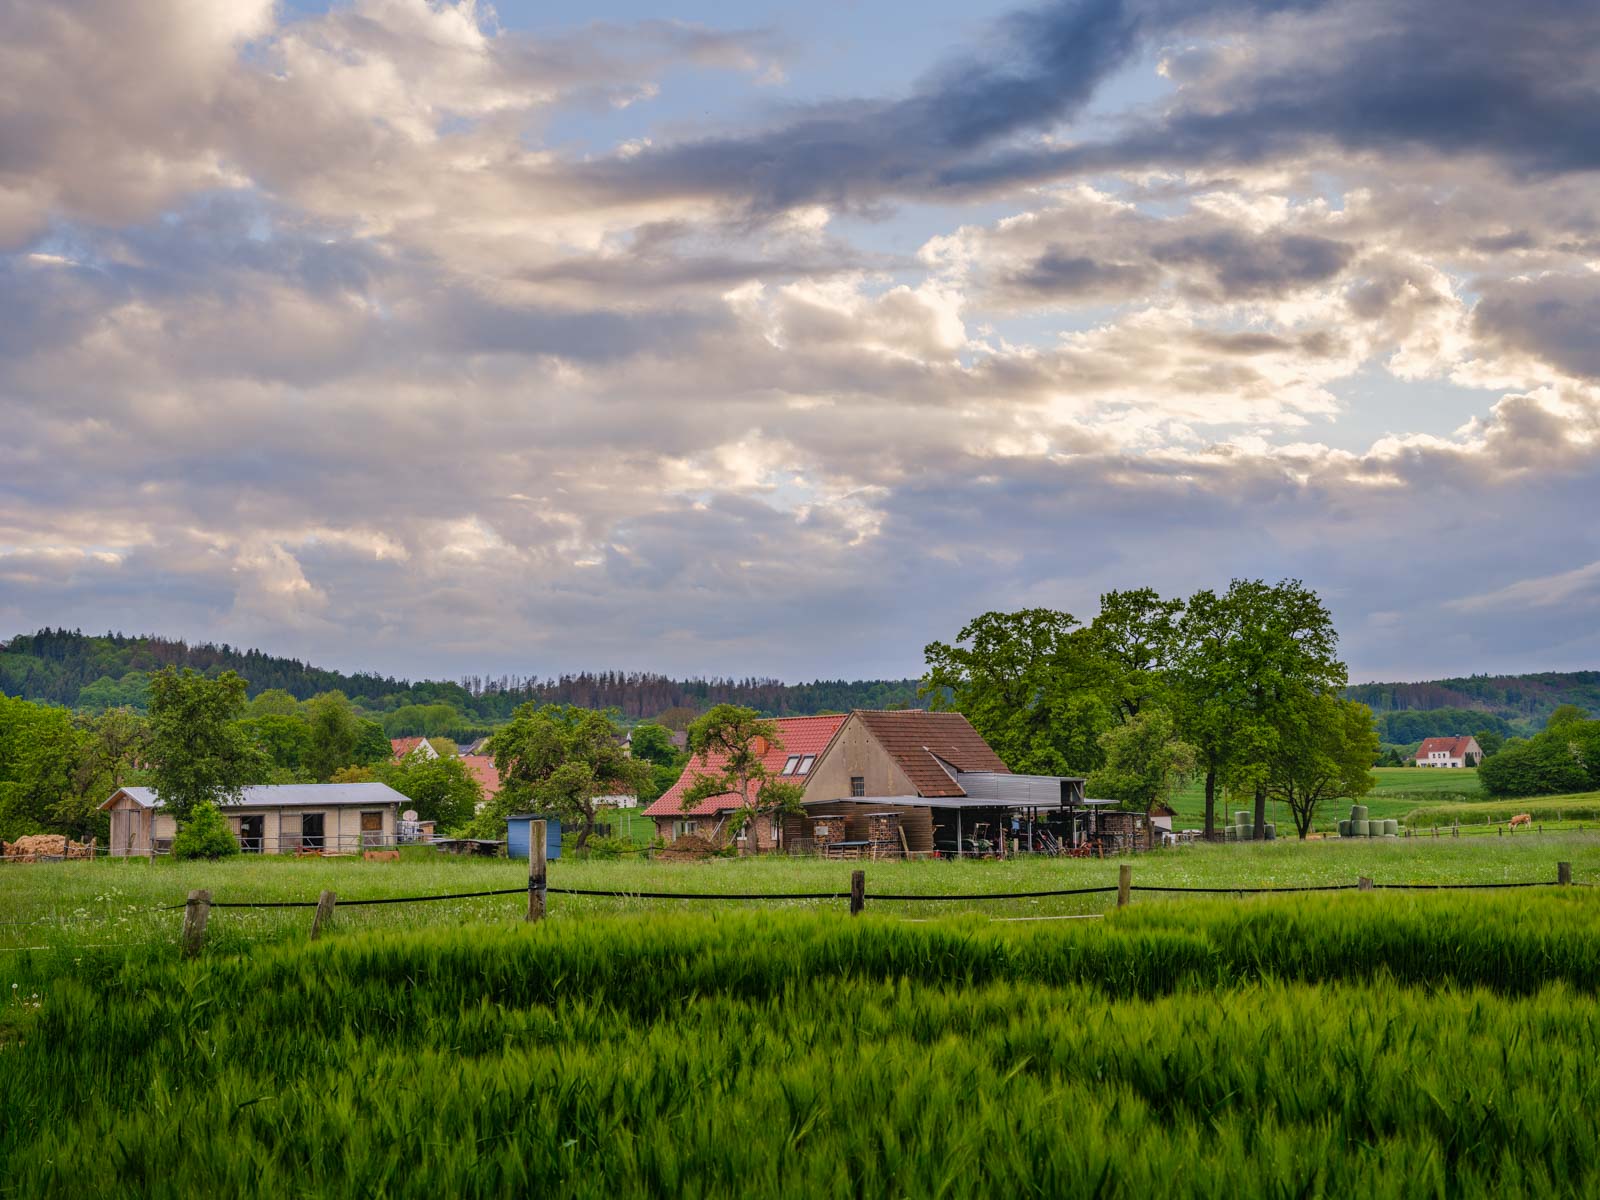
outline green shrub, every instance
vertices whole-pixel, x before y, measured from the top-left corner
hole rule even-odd
[[[214,805],[204,804],[195,807],[190,816],[179,829],[171,847],[174,860],[219,859],[239,854],[239,846],[226,819]]]
[[[620,837],[612,836],[593,836],[589,840],[582,856],[590,858],[603,860],[620,858],[635,848],[632,843]]]

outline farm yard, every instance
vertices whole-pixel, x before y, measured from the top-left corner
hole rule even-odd
[[[1062,859],[845,864],[774,857],[681,864],[631,860],[551,863],[550,887],[621,891],[846,892],[850,867],[867,871],[867,911],[853,920],[842,900],[721,902],[550,895],[548,920],[526,926],[518,895],[340,909],[322,941],[308,941],[309,909],[222,909],[227,901],[414,896],[524,886],[525,864],[408,851],[399,863],[239,858],[218,863],[72,862],[5,867],[0,919],[0,985],[11,997],[0,1018],[1,1195],[153,1194],[956,1195],[1582,1194],[1600,1187],[1600,1019],[1600,888],[1358,892],[1220,898],[1140,892],[1120,911],[1113,894],[987,901],[872,901],[877,893],[989,893],[1114,885],[1118,862]],[[1189,846],[1132,859],[1135,886],[1271,887],[1337,884],[1553,882],[1557,860],[1571,862],[1575,884],[1600,884],[1600,835],[1520,834],[1508,837]],[[179,961],[177,903],[201,886],[217,901],[199,960]]]

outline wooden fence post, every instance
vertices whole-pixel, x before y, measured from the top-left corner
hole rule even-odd
[[[528,894],[527,922],[541,921],[545,915],[547,879],[546,868],[546,822],[541,819],[530,822]]]
[[[198,955],[202,946],[212,897],[208,890],[190,890],[186,901],[184,921],[181,940],[182,956],[187,959]]]
[[[1558,862],[1558,884],[1564,886],[1569,886],[1571,883],[1571,865],[1569,861]]]
[[[1365,891],[1369,891],[1373,890],[1373,881],[1370,877],[1362,876],[1358,878],[1358,890]]]
[[[1126,907],[1130,901],[1131,891],[1131,864],[1122,864],[1119,868],[1119,875],[1117,899],[1117,908]]]
[[[852,916],[859,916],[864,909],[865,897],[865,870],[854,870],[851,875],[850,896],[850,912]]]
[[[310,936],[313,941],[319,938],[326,924],[331,920],[336,902],[336,897],[334,892],[330,890],[323,890],[320,894],[318,902],[316,907]]]

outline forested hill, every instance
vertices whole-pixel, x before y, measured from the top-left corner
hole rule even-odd
[[[213,674],[232,669],[248,681],[251,695],[278,688],[300,699],[337,689],[368,710],[380,712],[410,705],[450,704],[464,716],[487,722],[503,719],[524,700],[618,709],[628,718],[650,717],[672,708],[700,710],[723,701],[748,705],[769,715],[784,716],[904,704],[917,706],[916,681],[822,681],[794,685],[767,679],[674,679],[651,673],[589,672],[548,679],[513,676],[465,678],[458,682],[410,681],[368,673],[349,674],[316,668],[298,660],[225,645],[196,644],[156,637],[88,636],[76,631],[47,629],[0,644],[0,693],[78,708],[99,709],[121,705],[144,708],[147,675],[172,664]]]
[[[1409,683],[1365,683],[1346,688],[1346,695],[1371,707],[1376,714],[1441,709],[1470,710],[1492,714],[1521,729],[1536,729],[1557,706],[1571,703],[1592,713],[1600,712],[1600,671],[1491,676],[1487,675]]]

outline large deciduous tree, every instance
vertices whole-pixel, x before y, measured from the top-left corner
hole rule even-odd
[[[245,786],[260,777],[266,769],[265,760],[239,723],[246,692],[246,681],[230,670],[213,679],[187,668],[181,671],[169,667],[151,677],[149,754],[152,784],[161,803],[182,824],[201,805],[218,805],[237,798]]]
[[[1311,830],[1318,807],[1324,802],[1340,798],[1358,799],[1376,786],[1372,771],[1380,746],[1369,707],[1323,692],[1285,703],[1277,714],[1277,751],[1266,773],[1267,794],[1289,807],[1299,838],[1304,839]]]
[[[1314,592],[1295,579],[1271,585],[1259,580],[1235,580],[1221,597],[1207,589],[1190,598],[1177,625],[1178,643],[1174,657],[1174,703],[1183,735],[1196,749],[1206,777],[1206,834],[1214,833],[1216,784],[1222,779],[1254,794],[1256,838],[1264,838],[1268,773],[1280,753],[1280,719],[1288,707],[1334,691],[1346,682],[1345,666],[1337,659],[1337,636],[1330,614]]]
[[[522,806],[583,822],[576,849],[584,850],[596,824],[598,798],[616,794],[635,794],[648,782],[650,766],[627,755],[612,717],[614,710],[604,712],[565,705],[537,707],[531,701],[517,708],[510,723],[494,734],[494,761],[503,785],[494,805],[484,811],[488,820],[503,830],[506,815]]]
[[[1037,607],[1012,613],[987,612],[964,625],[954,645],[936,641],[925,646],[926,670],[919,689],[934,709],[960,711],[1012,770],[1025,773],[1054,774],[1086,773],[1100,762],[1099,734],[1115,721],[1114,706],[1096,686],[1099,668],[1090,639],[1072,614]]]
[[[1190,777],[1195,769],[1196,753],[1194,748],[1179,738],[1171,715],[1161,708],[1146,706],[1128,720],[1100,735],[1106,761],[1088,781],[1091,794],[1120,802],[1125,806],[1148,813],[1159,804],[1169,803],[1174,790]]]
[[[760,717],[754,710],[733,704],[718,704],[689,726],[689,744],[697,774],[684,796],[683,811],[689,815],[703,802],[716,796],[733,795],[740,801],[731,821],[734,835],[748,826],[751,851],[761,851],[758,816],[773,818],[799,809],[804,786],[774,775],[764,764],[766,753],[784,749],[775,720]]]

